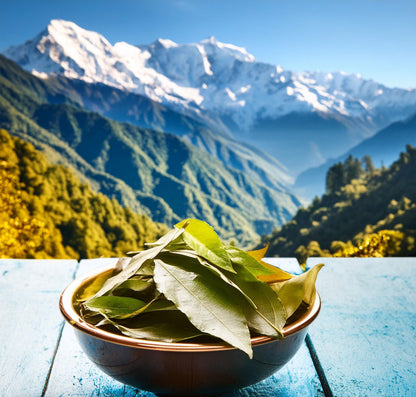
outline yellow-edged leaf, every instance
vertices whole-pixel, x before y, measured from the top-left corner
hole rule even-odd
[[[266,243],[268,244],[264,247],[260,249],[256,250],[247,251],[247,253],[260,262],[265,257],[270,244],[271,243]]]
[[[268,274],[266,274],[258,276],[258,279],[265,282],[270,283],[274,283],[284,281],[293,278],[293,275],[275,266],[269,264],[263,261],[261,261],[262,265],[266,267],[274,273]]]
[[[324,264],[318,264],[306,272],[285,281],[277,283],[271,283],[270,286],[278,295],[286,311],[286,318],[290,317],[295,312],[302,302],[302,301],[309,305],[313,304],[316,294],[315,282],[318,274]]]

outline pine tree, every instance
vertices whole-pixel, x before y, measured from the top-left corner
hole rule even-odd
[[[362,162],[365,172],[370,176],[374,175],[375,171],[375,167],[373,163],[372,158],[369,156],[367,155],[363,157]]]
[[[328,194],[332,194],[339,190],[342,186],[344,186],[346,182],[345,177],[345,167],[343,163],[339,163],[335,164],[328,170],[326,178],[326,191]]]

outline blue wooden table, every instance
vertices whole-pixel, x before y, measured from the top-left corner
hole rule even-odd
[[[317,320],[311,325],[305,344],[286,367],[264,381],[223,397],[324,396],[416,396],[416,258],[380,258],[358,259],[336,258],[310,258],[306,266],[322,262],[326,264],[319,276],[317,286],[322,299],[322,310]],[[10,397],[51,396],[124,396],[155,397],[152,393],[138,390],[121,384],[102,373],[88,360],[81,350],[70,326],[64,324],[58,309],[59,294],[73,278],[109,263],[115,263],[117,259],[95,259],[78,262],[73,260],[0,260],[0,396]],[[278,258],[267,261],[295,272],[300,271],[294,258]]]

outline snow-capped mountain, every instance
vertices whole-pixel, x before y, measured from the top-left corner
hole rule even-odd
[[[393,89],[363,78],[356,74],[311,72],[297,73],[285,70],[279,66],[259,62],[243,48],[219,42],[212,37],[198,43],[178,44],[170,40],[159,39],[149,45],[133,45],[123,42],[112,45],[102,35],[84,29],[71,22],[53,19],[46,29],[33,39],[21,45],[8,48],[3,54],[16,62],[25,69],[39,76],[57,74],[91,83],[101,83],[146,96],[173,109],[196,117],[206,111],[221,117],[235,136],[242,137],[275,155],[285,157],[282,161],[294,169],[301,162],[300,158],[314,152],[315,164],[324,161],[335,149],[311,138],[305,138],[305,134],[314,132],[311,126],[303,128],[296,140],[308,143],[294,151],[289,148],[279,149],[286,144],[282,140],[282,133],[275,133],[277,120],[283,119],[287,122],[293,114],[311,115],[319,120],[315,127],[322,131],[322,119],[334,138],[334,144],[342,145],[340,152],[351,146],[392,122],[408,117],[416,108],[416,89]],[[290,134],[300,130],[280,123]],[[298,161],[289,164],[296,154]],[[305,123],[311,122],[306,116]],[[339,140],[337,134],[343,135]]]

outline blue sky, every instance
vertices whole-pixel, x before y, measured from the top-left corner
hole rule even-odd
[[[357,73],[392,87],[416,88],[416,0],[410,0],[183,0],[0,0],[0,52],[12,44],[19,44],[33,37],[45,27],[52,18],[72,20],[83,28],[101,33],[112,43],[124,41],[134,44],[149,44],[159,37],[168,38],[179,43],[196,42],[214,35],[218,40],[244,47],[260,61],[277,65],[289,70],[300,71],[320,70],[327,72],[342,70],[349,73]]]

